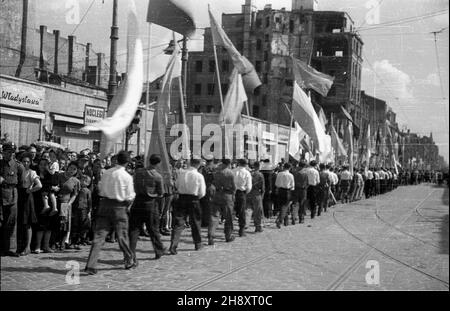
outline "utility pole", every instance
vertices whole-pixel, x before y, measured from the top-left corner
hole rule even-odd
[[[108,109],[110,105],[113,98],[116,94],[117,88],[117,42],[119,38],[118,35],[118,26],[117,22],[118,18],[118,0],[113,0],[113,14],[110,40],[111,38],[110,57],[110,73],[107,98],[108,98]]]

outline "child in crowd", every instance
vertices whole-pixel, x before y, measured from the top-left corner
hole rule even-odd
[[[48,153],[44,153],[41,159],[46,161],[45,163],[41,163],[43,166],[46,162],[45,171],[40,170],[39,172],[42,185],[42,198],[44,207],[41,214],[47,214],[50,210],[49,216],[56,215],[58,212],[56,199],[55,192],[53,187],[57,185],[55,172],[51,173],[50,165],[51,165],[50,161],[50,157]],[[51,207],[49,204],[49,198],[50,199]]]
[[[89,244],[87,235],[89,231],[90,227],[90,216],[92,209],[92,196],[89,187],[91,183],[91,178],[86,175],[82,175],[80,179],[81,179],[81,188],[75,201],[72,208],[72,243],[75,250],[81,250],[80,245],[85,245]]]

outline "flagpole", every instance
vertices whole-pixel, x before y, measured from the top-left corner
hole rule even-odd
[[[150,91],[150,70],[151,48],[151,41],[152,27],[152,23],[149,23],[148,28],[148,40],[147,61],[147,73],[146,94],[144,116],[144,166],[146,166],[148,156],[147,139],[148,129],[147,125],[148,119],[149,99]]]
[[[285,106],[287,110],[290,115],[290,121],[289,128],[288,141],[287,150],[285,155],[286,157],[286,159],[285,159],[287,163],[289,162],[290,150],[291,132],[292,132],[293,114],[291,110],[288,107],[286,103],[284,103]]]
[[[221,111],[223,112],[224,110],[224,103],[222,90],[221,85],[220,73],[219,69],[217,51],[216,46],[214,41],[213,44],[213,50],[215,62],[216,72],[219,94],[221,106]],[[225,151],[225,155],[228,155],[228,143],[227,134],[224,130]],[[224,124],[225,120],[224,115],[222,112],[222,124]],[[210,4],[208,4],[208,10],[210,13]]]

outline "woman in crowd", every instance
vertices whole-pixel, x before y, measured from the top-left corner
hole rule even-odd
[[[59,250],[69,249],[71,248],[69,239],[70,235],[71,223],[71,214],[72,206],[77,197],[81,187],[80,182],[76,177],[78,170],[78,166],[77,162],[71,162],[68,166],[67,170],[64,173],[58,174],[58,184],[57,188],[58,196],[59,222],[60,226],[59,228],[60,240]]]
[[[21,256],[25,256],[31,253],[31,249],[30,249],[32,237],[32,225],[37,224],[37,217],[35,211],[33,193],[40,190],[42,187],[39,177],[35,171],[30,168],[31,162],[31,155],[26,153],[22,155],[21,161],[24,167],[24,171],[22,177],[22,183],[18,189],[18,233],[24,236],[22,240],[24,245],[23,250],[20,254]]]

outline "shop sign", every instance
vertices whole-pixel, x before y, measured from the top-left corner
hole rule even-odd
[[[84,121],[84,125],[87,126],[96,123],[101,120],[105,118],[106,111],[105,108],[96,107],[90,106],[86,106],[85,108]]]
[[[81,135],[89,135],[89,131],[82,130],[82,129],[78,127],[74,127],[72,126],[66,125],[66,133],[76,134]]]
[[[17,108],[37,110],[43,111],[44,107],[45,89],[41,87],[32,87],[20,84],[11,84],[5,81],[2,81],[0,88],[1,93],[0,100],[1,105],[17,107]]]

